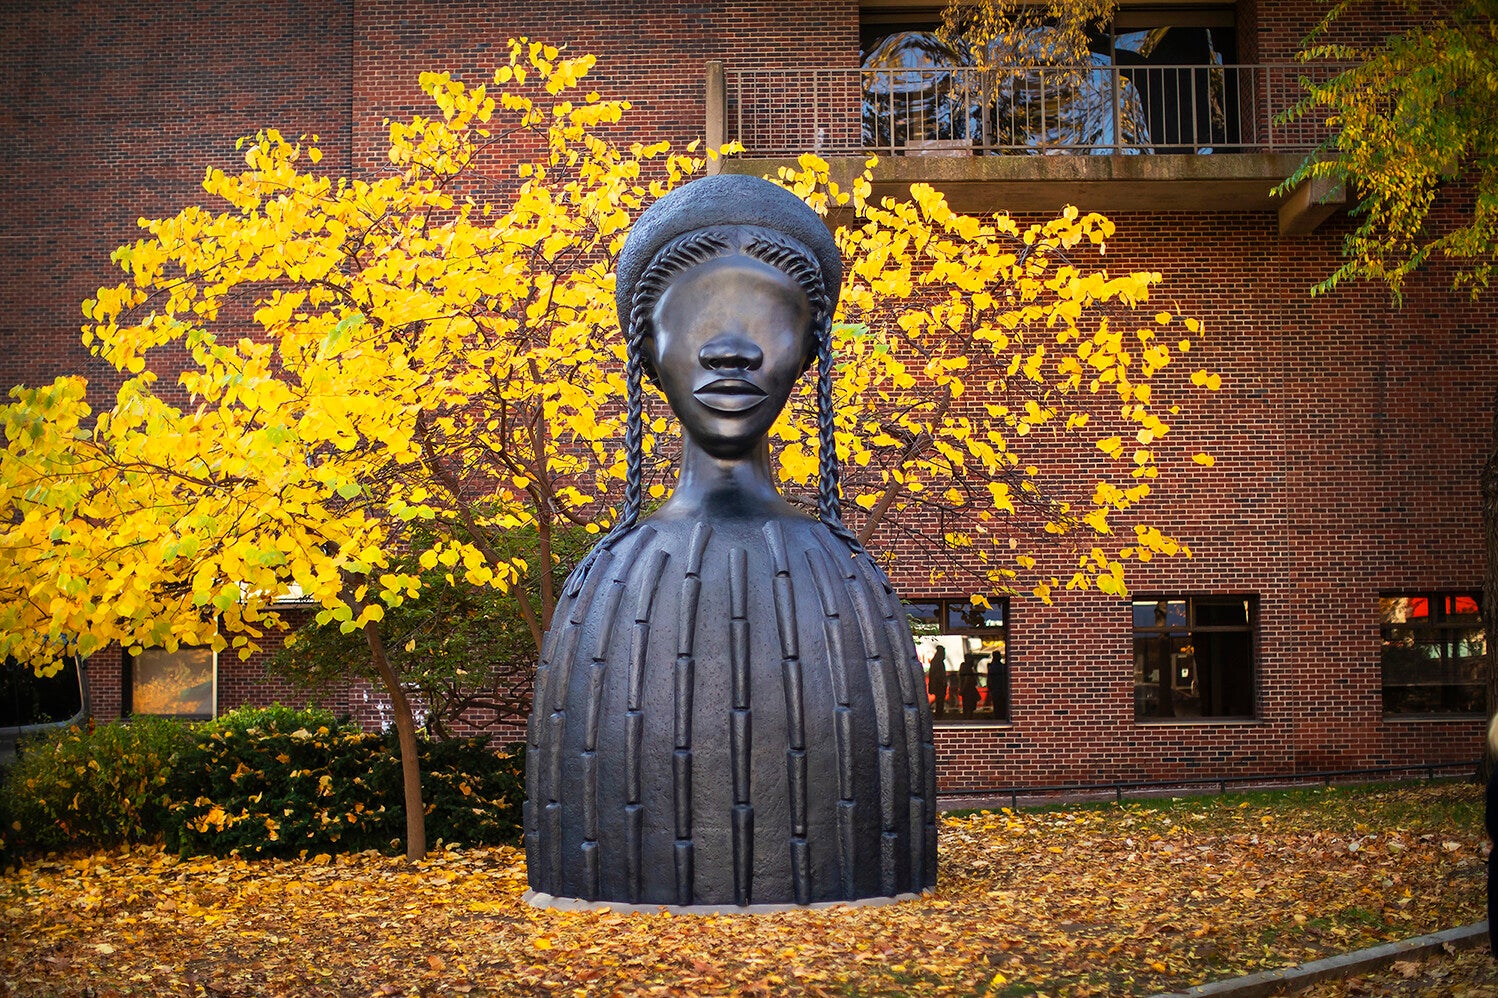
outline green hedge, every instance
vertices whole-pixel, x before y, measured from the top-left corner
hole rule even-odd
[[[26,852],[104,847],[124,841],[163,840],[178,853],[296,856],[375,849],[400,851],[405,825],[400,764],[394,733],[372,736],[324,711],[277,707],[240,709],[194,727],[163,719],[141,718],[101,726],[92,731],[71,729],[27,746],[0,790],[0,810],[8,825],[0,845]],[[493,752],[486,737],[422,743],[422,777],[428,840],[473,845],[518,843],[524,789],[521,750]]]
[[[192,744],[193,732],[185,725],[168,719],[141,717],[126,723],[106,724],[91,730],[76,725],[22,745],[0,791],[0,809],[9,823],[7,838],[19,852],[60,850],[76,846],[95,848],[159,838],[172,803],[167,789],[176,756]]]
[[[397,760],[385,758],[381,737],[336,726],[318,725],[314,730],[299,726],[291,731],[232,726],[204,732],[195,745],[181,755],[169,788],[174,802],[164,830],[168,847],[182,853],[265,855],[351,851],[388,847],[392,832],[388,803],[382,789],[389,778],[379,770],[398,766]]]

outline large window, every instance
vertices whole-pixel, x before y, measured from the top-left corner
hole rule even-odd
[[[210,648],[184,647],[172,652],[157,648],[144,650],[136,655],[126,655],[123,689],[125,713],[204,719],[214,717],[216,698],[216,656]]]
[[[1380,597],[1383,710],[1388,715],[1484,714],[1487,703],[1483,669],[1486,646],[1477,593],[1404,593]]]
[[[989,607],[974,605],[968,599],[909,601],[907,610],[917,650],[925,673],[928,699],[937,723],[994,722],[1009,721],[1008,601],[997,600]]]
[[[1133,628],[1136,721],[1250,719],[1255,716],[1255,599],[1246,596],[1208,597],[1162,596],[1133,602]]]
[[[948,44],[935,31],[940,17],[933,11],[868,8],[862,12],[861,45],[864,73],[863,145],[895,151],[943,149],[1008,153],[1212,153],[1253,148],[1256,138],[1241,106],[1255,85],[1252,72],[1236,65],[1235,13],[1231,4],[1211,7],[1121,9],[1113,23],[1089,33],[1087,53],[1073,52],[1035,9],[1022,10],[1010,30],[979,50],[967,39]]]

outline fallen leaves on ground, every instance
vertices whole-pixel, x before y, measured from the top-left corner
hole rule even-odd
[[[1372,972],[1351,977],[1324,981],[1305,989],[1290,993],[1295,998],[1428,998],[1435,995],[1450,998],[1498,998],[1498,966],[1484,938],[1476,948],[1466,948],[1408,960],[1401,960]]]
[[[0,879],[0,993],[18,995],[637,995],[1139,995],[1295,963],[1482,919],[1485,844],[1479,787],[1465,783],[1415,787],[1337,790],[1013,813],[998,811],[942,819],[940,888],[925,898],[889,906],[710,916],[541,911],[526,905],[523,853],[511,848],[446,850],[417,865],[371,853],[299,861],[183,859],[147,847],[39,862]]]

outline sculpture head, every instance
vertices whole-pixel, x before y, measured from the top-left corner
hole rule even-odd
[[[742,458],[758,447],[785,403],[798,377],[817,361],[820,453],[819,517],[856,549],[857,545],[841,522],[837,493],[838,473],[832,415],[831,320],[841,282],[842,266],[834,240],[820,216],[792,192],[759,178],[720,174],[683,185],[651,205],[634,224],[617,263],[616,302],[627,348],[626,505],[610,538],[630,528],[639,514],[643,467],[642,380],[648,376],[662,388],[692,442],[717,458]]]

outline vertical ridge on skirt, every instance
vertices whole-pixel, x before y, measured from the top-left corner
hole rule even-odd
[[[678,904],[692,904],[694,885],[692,829],[692,707],[695,678],[695,640],[701,584],[702,559],[713,530],[707,523],[697,523],[690,538],[685,578],[683,582],[678,621],[678,644],[674,685],[674,714],[673,791],[676,840],[674,850]]]
[[[551,663],[550,689],[537,691],[537,696],[551,708],[547,720],[545,783],[544,832],[546,875],[558,886],[564,882],[562,844],[562,771],[564,738],[567,725],[566,699],[575,662],[577,641],[593,600],[602,584],[612,584],[612,552],[604,551],[578,587]]]
[[[732,853],[735,902],[741,906],[752,902],[753,846],[753,807],[751,801],[752,755],[752,731],[750,667],[750,624],[748,618],[748,555],[745,549],[735,546],[729,550],[729,665],[732,696],[729,720],[729,751],[733,800],[731,821]]]
[[[790,863],[795,897],[798,904],[809,903],[811,892],[811,868],[808,838],[808,797],[803,674],[800,660],[793,588],[786,542],[780,524],[773,521],[765,525],[764,532],[771,554],[774,571],[774,602],[782,663],[782,678],[786,717],[786,758],[790,819]]]
[[[839,865],[843,894],[849,898],[857,895],[856,831],[859,809],[856,793],[855,772],[854,715],[850,698],[850,682],[843,642],[843,623],[836,585],[835,553],[829,553],[824,545],[807,550],[807,558],[823,614],[823,626],[828,664],[834,697],[834,730],[839,799],[837,807]]]
[[[643,813],[641,775],[643,744],[643,690],[650,635],[650,620],[660,580],[670,557],[667,551],[653,547],[654,529],[642,527],[642,548],[652,551],[641,577],[635,605],[631,638],[625,720],[625,873],[628,896],[631,903],[638,903],[643,889]]]
[[[597,741],[600,728],[605,676],[610,649],[614,646],[613,638],[616,618],[625,590],[625,580],[615,578],[608,586],[597,621],[596,640],[588,675],[588,695],[584,722],[582,755],[583,773],[582,807],[583,841],[581,845],[585,900],[599,899],[601,888],[600,856],[597,842],[599,822]]]
[[[911,889],[934,886],[937,875],[936,782],[934,743],[932,737],[931,707],[926,694],[924,671],[909,639],[908,623],[903,617],[904,611],[887,576],[877,564],[869,561],[860,567],[868,583],[866,590],[873,592],[881,605],[892,650],[891,663],[901,687],[909,793],[907,824],[910,841]]]
[[[898,892],[898,852],[900,836],[897,821],[897,749],[893,730],[892,703],[898,695],[888,671],[891,665],[885,646],[887,634],[883,627],[882,614],[877,614],[865,585],[858,585],[860,566],[851,566],[847,589],[851,597],[864,647],[874,706],[878,736],[878,763],[881,829],[880,871],[882,891],[889,896]]]

